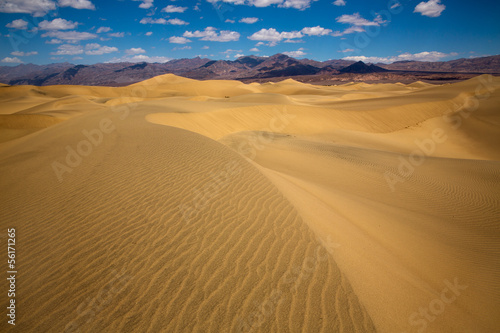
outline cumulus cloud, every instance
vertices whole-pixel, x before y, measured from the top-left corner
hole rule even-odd
[[[37,51],[27,52],[17,51],[13,51],[15,52],[11,52],[11,55],[18,56],[26,56],[37,55],[38,53]]]
[[[49,54],[54,55],[75,55],[82,54],[84,51],[82,46],[80,45],[63,44],[58,47],[56,52],[52,52]]]
[[[225,23],[235,23],[235,20],[227,19],[226,18]]]
[[[336,36],[341,36],[357,32],[363,32],[366,30],[362,27],[369,26],[379,26],[387,22],[379,15],[376,16],[372,22],[364,18],[358,13],[353,13],[355,14],[349,15],[345,14],[335,19],[339,23],[349,24],[351,26],[342,31],[336,31],[331,35]]]
[[[132,48],[125,50],[125,53],[128,55],[134,55],[144,53],[146,53],[147,52],[143,49],[139,47],[140,48]]]
[[[345,0],[337,0],[333,2],[334,5],[339,6],[345,6],[346,4]]]
[[[260,50],[258,48],[254,47],[255,48],[251,48],[250,51],[253,52],[260,52]]]
[[[300,10],[304,10],[310,7],[311,3],[317,0],[287,0],[282,4],[281,3],[280,7],[291,8],[299,9]]]
[[[85,46],[85,54],[88,55],[101,55],[118,51],[118,48],[115,47],[103,46],[97,43],[90,43]]]
[[[162,9],[162,12],[173,13],[184,13],[188,8],[189,7],[184,7],[172,5],[168,5],[168,6]]]
[[[69,21],[64,19],[58,18],[55,19],[51,21],[49,21],[45,20],[39,23],[38,27],[42,30],[65,30],[74,29],[80,24],[77,22]]]
[[[42,34],[42,37],[49,37],[56,38],[60,40],[63,40],[70,43],[75,43],[82,40],[87,40],[97,38],[97,35],[90,33],[86,32],[68,31],[49,31],[46,33]]]
[[[248,37],[248,39],[252,40],[265,41],[269,42],[268,46],[274,46],[281,41],[285,39],[286,40],[300,38],[304,37],[302,33],[298,31],[286,32],[279,32],[273,28],[265,29],[263,28],[255,33]]]
[[[353,52],[356,50],[348,48],[346,49],[337,51],[337,52],[346,53]]]
[[[0,2],[0,12],[5,13],[25,13],[30,14],[36,17],[40,17],[43,16],[49,12],[56,9],[56,5],[54,1],[50,0],[4,0]]]
[[[398,61],[412,60],[417,61],[425,61],[430,62],[439,61],[444,58],[458,55],[457,53],[453,52],[449,54],[435,51],[429,51],[431,52],[424,51],[426,52],[415,53],[417,54],[405,53],[396,56],[384,57],[376,57],[356,56],[352,56],[344,57],[343,60],[361,61],[371,63],[392,63]]]
[[[137,63],[137,62],[158,63],[165,63],[173,59],[170,58],[161,56],[149,56],[141,54],[137,55],[131,56],[126,57],[116,58],[114,58],[106,62],[109,63],[130,62]]]
[[[6,27],[14,29],[19,29],[23,30],[27,29],[28,23],[28,22],[22,19],[17,19],[7,24]]]
[[[139,8],[146,9],[148,9],[152,7],[153,5],[154,0],[133,0],[135,1],[139,1],[142,3],[139,6]]]
[[[304,48],[299,48],[299,49],[295,51],[284,52],[282,53],[291,57],[298,58],[296,57],[301,57],[307,54],[304,51],[303,53]]]
[[[77,9],[84,9],[95,10],[95,7],[90,0],[59,0],[58,3],[60,7],[71,7]]]
[[[145,34],[146,36],[150,36],[154,33],[150,31],[148,32],[146,32]]]
[[[317,26],[315,27],[306,27],[301,30],[302,33],[306,35],[317,36],[329,35],[332,31],[333,30],[322,28],[324,27]]]
[[[185,44],[190,42],[192,41],[184,37],[173,36],[169,38],[169,42],[171,43],[180,44]]]
[[[180,19],[174,18],[175,19],[171,19],[167,20],[167,23],[171,25],[188,25],[189,23],[184,21]]]
[[[45,42],[47,44],[62,44],[63,42],[62,40],[56,39],[52,39]]]
[[[302,10],[309,8],[312,2],[316,1],[318,0],[206,0],[211,3],[223,2],[232,4],[237,5],[243,5],[259,7],[267,7],[273,5],[277,5],[280,7],[289,8],[293,8],[297,9]]]
[[[368,21],[370,20],[364,19],[359,13],[355,13],[351,15],[344,14],[335,20],[339,23],[343,23],[350,24],[356,26],[378,26],[383,23],[386,23],[382,19],[380,15],[377,15],[373,21]]]
[[[23,63],[23,61],[16,57],[6,57],[2,59],[1,62],[6,63]]]
[[[144,18],[138,23],[145,24],[167,24],[167,21],[165,19],[161,18],[157,19],[153,19],[149,17],[145,18]]]
[[[217,29],[213,27],[208,27],[204,29],[206,30],[200,31],[198,30],[193,32],[189,31],[184,32],[183,36],[190,38],[194,37],[206,41],[226,42],[233,41],[238,41],[240,36],[240,35],[237,31],[222,30],[219,32],[217,32]]]
[[[99,28],[98,28],[96,32],[99,33],[108,32],[112,30],[110,27],[101,27]]]
[[[117,32],[113,33],[109,33],[108,36],[110,37],[121,38],[125,36],[125,33],[123,32]]]
[[[193,48],[190,46],[186,46],[188,45],[181,47],[175,47],[171,50],[188,50]]]
[[[239,20],[240,23],[244,23],[251,24],[256,23],[259,19],[255,17],[245,17],[247,18],[243,18]]]
[[[426,2],[421,2],[415,7],[414,12],[415,13],[419,13],[424,16],[433,17],[439,17],[446,7],[445,5],[441,4],[441,0],[430,0]]]

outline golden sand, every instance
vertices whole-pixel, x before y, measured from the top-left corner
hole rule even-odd
[[[16,228],[16,326],[9,325],[3,309],[0,331],[28,332],[466,332],[496,332],[500,326],[500,165],[499,132],[500,78],[485,75],[463,82],[438,86],[417,82],[409,85],[356,83],[339,86],[316,86],[288,80],[272,84],[246,84],[236,81],[198,81],[167,74],[122,88],[71,86],[17,86],[0,88],[0,187],[0,238],[5,245],[7,228]],[[3,295],[10,287],[5,279],[0,285]],[[0,303],[5,310],[10,300],[3,296]]]

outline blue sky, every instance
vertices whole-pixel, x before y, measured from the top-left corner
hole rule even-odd
[[[388,63],[400,60],[438,61],[500,54],[500,25],[498,21],[500,3],[496,1],[434,0],[421,1],[405,0],[201,0],[100,0],[0,0],[0,65],[16,65],[20,63],[46,64],[65,61],[77,64],[126,61],[139,62],[165,62],[172,59],[200,56],[215,59],[234,59],[242,55],[270,56],[279,52],[298,58],[308,58],[322,61],[330,59],[346,59]]]

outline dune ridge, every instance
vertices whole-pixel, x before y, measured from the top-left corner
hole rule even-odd
[[[0,98],[5,106],[0,117],[1,229],[16,227],[19,242],[18,327],[27,332],[134,332],[300,332],[495,332],[498,326],[500,256],[500,154],[498,148],[500,78],[485,75],[459,83],[435,86],[417,82],[409,85],[360,83],[323,87],[292,81],[248,85],[235,81],[198,81],[167,74],[126,87],[32,86],[2,87]],[[2,321],[1,330],[14,330]]]

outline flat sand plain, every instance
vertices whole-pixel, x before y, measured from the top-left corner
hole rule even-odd
[[[418,82],[407,85],[355,83],[337,86],[317,86],[286,80],[278,83],[246,84],[236,81],[198,81],[167,74],[126,87],[46,86],[0,86],[0,238],[6,249],[8,228],[16,228],[16,327],[7,323],[8,280],[0,282],[2,314],[0,331],[43,332],[497,332],[500,325],[500,78],[486,75],[454,84],[434,85]]]

